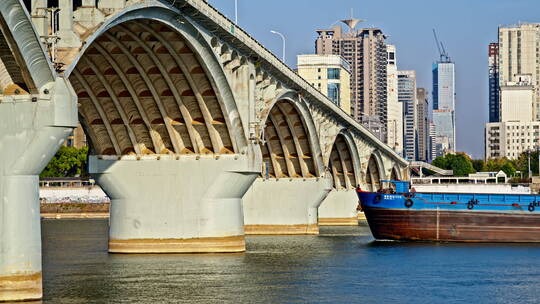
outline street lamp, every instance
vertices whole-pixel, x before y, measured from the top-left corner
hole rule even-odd
[[[282,51],[282,60],[284,64],[285,62],[285,50],[286,45],[285,40],[285,36],[281,33],[273,30],[269,31],[274,34],[279,35],[282,39],[282,46],[283,44]]]
[[[235,23],[237,26],[238,22],[238,0],[235,0]]]

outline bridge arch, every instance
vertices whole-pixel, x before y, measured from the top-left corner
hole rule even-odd
[[[378,152],[371,153],[371,155],[367,164],[366,172],[365,174],[366,178],[365,180],[368,187],[371,191],[375,191],[379,189],[381,185],[380,182],[382,180],[386,177],[384,168],[382,160]]]
[[[264,135],[265,141],[261,146],[261,150],[263,158],[263,176],[275,178],[303,178],[320,177],[323,173],[322,160],[316,130],[312,118],[306,105],[302,102],[297,100],[292,93],[287,93],[282,95],[273,102],[263,121],[265,121],[264,130]]]
[[[341,190],[355,189],[360,183],[360,176],[358,168],[360,168],[360,163],[357,151],[355,147],[354,141],[350,135],[346,130],[342,130],[336,137],[334,141],[329,159],[328,167],[332,173],[333,179],[333,185],[334,189]]]
[[[402,178],[401,174],[400,169],[394,166],[391,171],[389,180],[401,180]]]
[[[245,151],[247,141],[232,92],[222,67],[206,37],[193,25],[177,11],[165,6],[152,7],[133,6],[120,13],[113,19],[106,22],[87,39],[83,48],[69,66],[66,72],[79,98],[79,111],[82,124],[91,140],[95,154],[120,156],[129,155],[180,154],[233,154]]]

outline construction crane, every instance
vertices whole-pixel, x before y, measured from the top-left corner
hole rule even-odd
[[[451,60],[447,52],[446,51],[442,42],[439,42],[435,29],[433,29],[433,33],[434,37],[439,53],[441,62],[451,62]]]

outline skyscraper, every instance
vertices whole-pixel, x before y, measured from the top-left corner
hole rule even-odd
[[[500,121],[500,112],[499,89],[499,43],[490,43],[488,52],[489,60],[488,59],[489,69],[489,122],[496,122]]]
[[[404,138],[404,156],[407,160],[412,161],[416,160],[417,142],[417,113],[416,115],[417,108],[416,85],[416,76],[415,71],[398,71],[398,100],[403,106],[404,115],[403,116],[404,122],[403,126]]]
[[[337,54],[342,56],[351,64],[351,113],[354,118],[361,122],[382,140],[388,143],[387,132],[388,119],[387,112],[387,49],[385,41],[386,37],[379,28],[370,28],[354,29],[360,20],[354,19],[342,20],[349,28],[348,32],[344,33],[339,25],[327,30],[317,30],[318,36],[316,40],[315,47],[317,54]]]
[[[527,75],[531,75],[531,85],[535,87],[533,109],[532,118],[536,121],[540,120],[540,85],[540,65],[538,61],[540,57],[540,23],[533,23],[529,24],[523,24],[501,27],[498,29],[499,35],[499,87],[504,86],[511,82],[516,83],[520,82],[518,78]]]
[[[398,154],[402,155],[403,151],[403,106],[398,99],[398,77],[396,49],[395,45],[387,45],[388,56],[387,65],[387,108],[388,122],[387,126],[388,134],[388,140],[387,144],[395,150]]]
[[[424,161],[428,161],[428,151],[429,143],[428,145],[429,135],[429,120],[428,113],[429,109],[428,94],[427,90],[423,88],[417,88],[416,92],[417,98],[417,110],[416,114],[417,118],[417,148],[418,146],[417,155],[417,160]]]
[[[454,63],[446,56],[441,56],[441,60],[436,62],[433,66],[432,74],[433,76],[433,120],[436,127],[437,137],[446,137],[446,138],[437,138],[438,148],[441,146],[445,153],[455,151],[456,136],[455,129],[455,76]],[[436,155],[441,155],[443,151],[438,151]]]

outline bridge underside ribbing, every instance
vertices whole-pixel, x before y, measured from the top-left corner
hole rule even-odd
[[[70,77],[79,98],[79,109],[85,129],[93,144],[96,154],[103,155],[200,154],[232,154],[237,151],[229,133],[228,122],[218,99],[217,90],[209,77],[208,73],[186,41],[177,31],[160,22],[142,19],[123,23],[108,30],[95,40],[86,50]]]
[[[359,183],[357,178],[358,174],[355,164],[359,162],[346,136],[342,133],[337,136],[332,149],[329,161],[329,168],[333,177],[333,188],[319,208],[319,225],[357,225],[357,199],[355,189]]]

